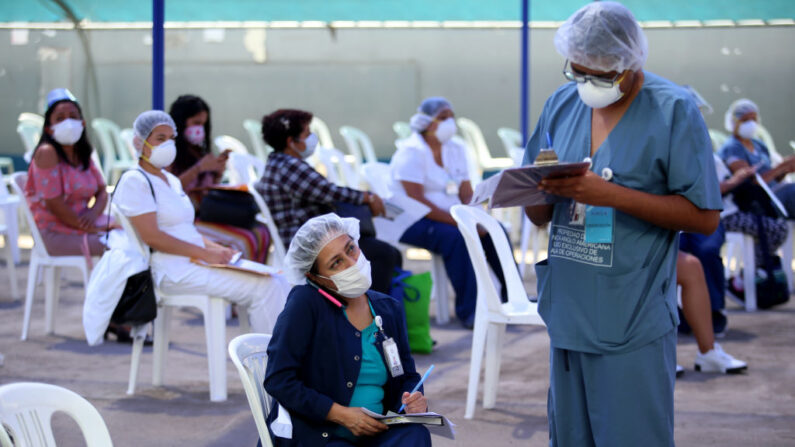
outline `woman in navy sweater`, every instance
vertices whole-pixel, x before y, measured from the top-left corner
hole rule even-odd
[[[381,414],[398,410],[401,404],[406,404],[406,413],[427,412],[427,402],[422,390],[409,394],[420,378],[410,354],[403,311],[399,302],[389,296],[369,290],[371,283],[369,262],[358,248],[359,224],[358,220],[327,214],[308,220],[298,231],[291,242],[286,259],[287,277],[295,286],[288,297],[286,306],[277,321],[269,347],[265,390],[291,414],[293,426],[293,439],[273,438],[276,445],[304,446],[399,445],[430,446],[430,434],[424,426],[413,424],[389,427],[364,413],[363,408]],[[271,421],[277,416],[275,407],[270,416]]]

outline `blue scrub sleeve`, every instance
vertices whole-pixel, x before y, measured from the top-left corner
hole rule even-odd
[[[750,165],[750,160],[745,148],[744,148],[740,142],[733,138],[730,138],[719,151],[720,157],[728,166],[737,161],[747,161]]]
[[[265,390],[289,411],[294,412],[308,419],[320,422],[324,421],[334,402],[331,398],[305,386],[299,378],[298,372],[307,367],[306,353],[312,340],[311,333],[319,316],[317,302],[304,293],[295,293],[300,287],[294,287],[287,299],[286,306],[279,316],[273,331],[273,336],[268,347],[268,360],[266,377],[264,383]],[[317,364],[309,367],[318,367]]]
[[[673,119],[667,172],[668,176],[667,186],[671,193],[683,196],[700,209],[717,210],[722,210],[722,202],[711,150],[711,141],[704,121],[700,113],[692,101],[680,100],[674,103]]]

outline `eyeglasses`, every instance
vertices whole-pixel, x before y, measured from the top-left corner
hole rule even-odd
[[[570,61],[566,60],[562,73],[567,80],[579,83],[591,82],[595,87],[612,88],[615,84],[620,83],[624,76],[624,73],[619,73],[609,78],[593,75],[583,73],[573,68]]]

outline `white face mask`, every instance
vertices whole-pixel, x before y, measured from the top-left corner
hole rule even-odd
[[[348,268],[327,278],[334,282],[337,289],[337,293],[347,298],[357,298],[362,296],[370,287],[372,283],[370,262],[366,258],[363,253],[360,252],[356,263]]]
[[[457,131],[457,127],[454,118],[450,117],[439,123],[436,130],[435,135],[440,142],[445,143],[453,137]]]
[[[757,122],[753,120],[750,120],[740,123],[737,129],[737,134],[741,137],[745,139],[749,139],[753,138],[756,134],[758,127]]]
[[[606,107],[616,102],[623,96],[623,92],[620,92],[619,83],[615,83],[612,87],[598,87],[589,82],[585,82],[583,83],[577,83],[577,88],[580,99],[588,106],[592,108],[598,109]]]
[[[148,142],[144,142],[146,146],[150,147],[151,153],[149,157],[141,157],[143,158],[157,168],[160,169],[164,168],[170,165],[174,162],[176,155],[176,148],[174,140],[169,139],[157,146],[152,146]]]
[[[307,159],[313,155],[317,147],[319,140],[316,134],[310,133],[308,137],[304,141],[305,147],[304,151],[300,152],[301,159]]]
[[[75,144],[79,140],[83,133],[84,129],[82,120],[71,119],[66,119],[50,127],[53,129],[53,137],[60,145],[70,146]]]

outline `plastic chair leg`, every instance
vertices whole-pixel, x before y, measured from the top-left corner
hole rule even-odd
[[[467,396],[465,415],[466,420],[474,417],[478,386],[489,324],[485,317],[480,317],[476,314],[472,343],[472,347]]]
[[[484,379],[483,407],[488,409],[495,408],[497,392],[498,391],[502,349],[506,326],[505,324],[491,323],[488,325],[486,345],[486,361]]]
[[[169,331],[172,308],[171,306],[162,306],[158,308],[158,314],[154,322],[153,366],[153,377],[152,381],[154,386],[161,386],[163,383],[163,372],[164,372],[169,341]]]
[[[521,259],[519,267],[520,275],[523,279],[524,278],[526,267],[526,256],[528,245],[530,239],[532,227],[532,222],[523,213],[522,228],[520,242],[520,253]]]
[[[11,236],[5,235],[5,245],[4,249],[11,290],[11,295],[14,300],[19,300],[19,293],[18,282],[16,276],[16,268],[15,261],[13,257],[13,251],[10,245]]]
[[[35,254],[30,262],[28,273],[23,323],[21,337],[22,342],[27,339],[29,329],[32,307],[38,275],[39,267]]]
[[[449,302],[449,295],[448,278],[446,272],[443,257],[432,254],[431,264],[432,284],[432,295],[435,297],[437,306],[436,313],[436,318],[437,324],[444,324],[448,323],[450,319]]]
[[[252,331],[250,324],[249,314],[248,312],[249,310],[247,306],[237,305],[238,319],[239,323],[242,333],[251,333]]]
[[[787,278],[788,288],[791,294],[795,285],[795,280],[793,277],[792,261],[793,263],[793,233],[795,230],[795,223],[788,221],[788,230],[787,237],[781,249],[782,251],[782,260],[783,268]]]
[[[227,397],[226,364],[225,347],[225,328],[224,313],[225,301],[219,298],[211,298],[205,314],[205,331],[207,346],[208,366],[209,372],[210,400],[214,402],[225,401]]]
[[[45,268],[45,334],[49,335],[54,333],[55,319],[56,310],[59,290],[60,278],[60,268],[51,266]]]
[[[757,300],[755,282],[756,267],[755,262],[755,256],[754,241],[752,237],[745,235],[743,238],[742,250],[743,264],[743,279],[745,295],[745,307],[746,311],[753,311],[757,310]]]
[[[137,378],[140,366],[140,358],[146,336],[144,332],[143,336],[136,334],[133,341],[131,357],[131,363],[128,386],[127,395],[134,395],[137,382]],[[133,328],[131,332],[136,333],[138,328]]]
[[[20,261],[20,252],[18,244],[19,228],[19,216],[17,204],[8,204],[3,207],[3,211],[5,215],[5,223],[7,230],[6,244],[10,246],[14,262],[18,264]]]

